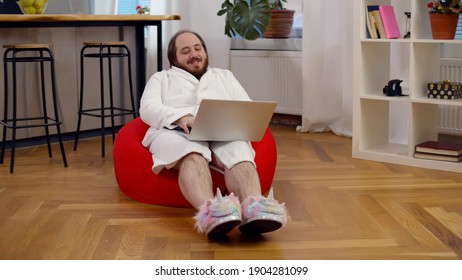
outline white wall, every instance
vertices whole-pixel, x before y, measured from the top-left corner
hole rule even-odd
[[[184,29],[190,29],[200,34],[203,38],[208,46],[210,65],[212,67],[229,68],[229,56],[230,42],[229,38],[224,35],[224,17],[219,17],[217,13],[221,6],[221,1],[199,0],[190,1],[178,0],[166,0],[172,4],[171,5],[172,13],[177,13],[181,15],[182,20],[177,22],[166,22],[165,25],[166,36],[169,32],[167,31],[175,32]],[[164,41],[168,44],[168,39]]]
[[[184,29],[188,29],[198,32],[204,39],[208,47],[210,66],[229,69],[230,67],[230,40],[224,33],[225,17],[216,15],[221,8],[222,0],[196,0],[192,1],[178,0],[151,0],[151,14],[178,14],[183,18],[179,21],[169,22],[164,22],[164,40],[163,38],[164,50],[163,58],[164,64],[164,69],[168,69],[168,64],[166,54],[166,47],[171,36],[175,32]],[[301,14],[302,10],[302,0],[288,0],[287,8],[295,10],[297,15]],[[155,62],[156,52],[152,50],[148,52],[150,72],[148,68],[148,73],[152,73],[154,68]],[[150,37],[155,35],[155,28],[152,28]]]
[[[92,0],[49,0],[46,11],[46,14],[69,14],[67,13],[83,14],[90,13],[90,1]],[[109,3],[105,1],[106,5]]]

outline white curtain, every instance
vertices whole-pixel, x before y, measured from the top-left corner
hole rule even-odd
[[[339,135],[352,136],[352,92],[353,18],[353,12],[354,0],[304,0],[303,5],[304,14],[303,35],[303,81],[302,132],[315,132],[332,131]]]
[[[93,13],[96,14],[117,14],[117,2],[118,0],[101,1],[94,0],[96,1],[92,1],[93,7]],[[70,1],[74,2],[74,0],[70,0]]]

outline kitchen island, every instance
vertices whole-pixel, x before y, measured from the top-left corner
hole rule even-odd
[[[126,41],[132,52],[133,77],[135,82],[134,90],[140,100],[146,81],[146,75],[147,59],[156,60],[154,67],[158,68],[149,70],[162,70],[162,27],[164,22],[182,19],[179,15],[105,15],[83,14],[51,14],[35,15],[13,14],[0,14],[0,45],[24,43],[51,43],[55,58],[58,98],[63,132],[72,133],[76,128],[78,102],[80,50],[84,41]],[[35,92],[37,85],[37,72],[33,65],[19,71],[21,76],[25,77],[23,82],[18,87],[19,99],[23,99],[27,105],[20,110],[24,111],[33,111],[41,110]],[[152,25],[157,29],[156,42],[157,56],[150,58],[146,58],[145,28]],[[88,82],[91,97],[88,102],[99,102],[99,79]],[[121,92],[119,99],[122,103],[127,101],[128,84],[120,79],[119,83],[115,89]],[[33,129],[18,132],[18,138],[31,138],[44,133]],[[96,129],[99,123],[91,118],[82,122],[82,130]],[[123,64],[115,66],[114,75],[125,75]],[[99,77],[98,65],[94,63],[94,67],[90,67],[90,76]],[[3,67],[0,67],[0,88],[3,89]],[[3,100],[3,90],[0,90],[0,100]],[[119,124],[123,124],[127,120],[121,119]]]

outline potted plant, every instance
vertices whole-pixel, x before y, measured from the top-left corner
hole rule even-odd
[[[460,10],[461,12],[460,0],[437,0],[426,4],[429,9],[429,13],[433,39],[454,39],[458,21]]]
[[[226,15],[225,22],[225,34],[231,37],[239,36],[248,40],[254,40],[262,37],[271,38],[287,38],[291,32],[293,21],[295,11],[284,8],[283,3],[287,3],[287,0],[226,0],[222,3],[221,10],[216,14],[220,16]]]

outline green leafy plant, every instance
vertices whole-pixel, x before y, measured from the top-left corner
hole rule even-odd
[[[461,11],[460,0],[446,0],[448,1],[442,0],[438,0],[430,2],[426,6],[430,9],[429,13],[434,14],[451,14],[460,13]]]
[[[271,8],[271,9],[275,10],[280,9],[284,9],[284,4],[282,3],[287,3],[287,0],[269,0],[268,2]]]
[[[225,22],[225,34],[230,37],[234,37],[238,35],[248,40],[254,40],[261,37],[264,33],[269,24],[271,16],[270,10],[280,9],[284,9],[283,3],[287,3],[287,0],[233,0],[235,1],[225,0],[217,14],[219,16],[226,15]]]

